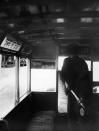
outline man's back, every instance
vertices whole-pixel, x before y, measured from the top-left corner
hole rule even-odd
[[[92,91],[91,90],[90,80],[89,76],[87,63],[81,58],[77,56],[72,56],[74,57],[69,57],[64,60],[64,62],[61,72],[61,77],[63,82],[65,82],[66,81],[71,89],[73,89],[73,91],[79,95],[88,95],[88,92]]]

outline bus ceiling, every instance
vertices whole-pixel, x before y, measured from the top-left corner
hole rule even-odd
[[[62,56],[66,56],[70,55],[69,48],[73,46],[72,45],[73,43],[78,42],[78,46],[80,47],[80,56],[81,54],[84,58],[88,58],[87,59],[91,57],[95,59],[99,59],[99,52],[98,41],[99,40],[95,41],[94,46],[93,46],[91,41],[90,40],[88,41],[87,39],[87,45],[85,41],[85,43],[83,43],[84,39],[82,40],[67,40],[66,43],[63,43],[59,46],[60,45],[56,43],[58,42],[52,39],[48,40],[44,40],[40,41],[40,43],[39,44],[34,46],[30,45],[29,45],[26,43],[22,41],[18,40],[11,35],[12,34],[7,34],[3,39],[0,45],[0,52],[3,53],[3,52],[8,53],[15,54],[19,56],[28,56],[33,59],[56,59],[58,55]],[[91,43],[88,43],[89,42]]]
[[[99,58],[99,24],[99,2],[96,0],[70,0],[37,0],[31,1],[33,0],[19,0],[21,1],[13,0],[1,0],[0,3],[2,5],[0,9],[0,43],[1,43],[0,47],[0,51],[15,53],[15,54],[22,55],[30,56],[32,58],[37,58],[54,59],[59,55],[68,55],[68,47],[72,42],[77,41],[82,50],[81,51],[81,55],[84,55],[88,57],[93,56],[91,57]]]

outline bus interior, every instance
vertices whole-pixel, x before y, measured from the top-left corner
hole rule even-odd
[[[99,64],[99,42],[98,38],[99,32],[99,4],[98,0],[32,0],[1,0],[0,3],[0,131],[98,131],[99,127]],[[92,83],[92,89],[93,93],[92,106],[93,107],[89,109],[93,112],[93,117],[88,119],[80,119],[77,121],[72,120],[68,118],[68,96],[65,94],[64,87],[60,78],[60,72],[65,58],[71,55],[69,49],[73,42],[77,42],[80,48],[80,52],[79,55],[86,61],[89,70]]]

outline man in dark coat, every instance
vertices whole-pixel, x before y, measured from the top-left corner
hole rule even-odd
[[[91,83],[89,75],[87,63],[83,59],[78,56],[79,52],[79,48],[80,49],[78,45],[76,44],[74,44],[71,51],[72,56],[65,59],[63,65],[61,72],[60,71],[61,78],[64,84],[66,82],[68,84],[69,88],[73,90],[79,98],[83,98],[84,102],[85,103],[87,104],[92,92],[91,87]],[[71,93],[68,93],[69,103],[68,108],[69,114],[74,116],[78,114],[77,109],[77,103],[75,99],[74,98]]]

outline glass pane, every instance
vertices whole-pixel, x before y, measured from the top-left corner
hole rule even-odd
[[[19,73],[19,91],[20,97],[19,95],[20,99],[21,100],[22,100],[26,94],[27,92],[27,70],[26,59],[24,58],[20,58],[20,62]]]
[[[31,91],[47,92],[51,92],[49,91],[54,92],[56,91],[56,70],[54,69],[31,69]]]
[[[88,66],[89,71],[91,71],[91,61],[87,60],[85,60]]]
[[[99,62],[93,62],[93,81],[99,81]]]
[[[58,70],[60,71],[61,70],[63,65],[64,59],[68,57],[69,56],[61,56],[59,57],[58,58]]]
[[[0,55],[0,117],[3,117],[14,108],[15,104],[15,65],[14,56],[12,56]]]

